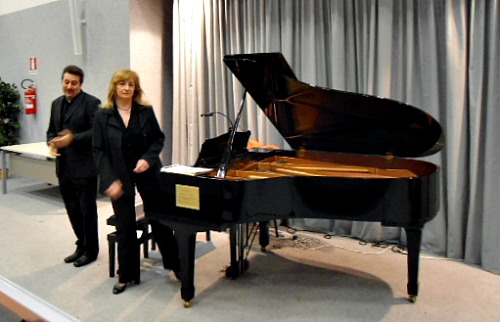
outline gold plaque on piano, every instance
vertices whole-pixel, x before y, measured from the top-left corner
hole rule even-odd
[[[178,207],[191,209],[196,210],[200,210],[200,200],[199,187],[176,184],[176,206]]]

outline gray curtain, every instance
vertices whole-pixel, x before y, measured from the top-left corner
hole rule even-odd
[[[424,230],[423,249],[432,253],[478,265],[494,273],[500,273],[500,235],[496,231],[500,224],[499,120],[500,48],[500,1],[470,0],[343,0],[176,0],[174,4],[174,66],[173,163],[193,164],[204,139],[225,133],[229,125],[225,117],[200,118],[200,114],[215,111],[223,113],[233,119],[238,112],[243,90],[223,64],[222,57],[227,54],[266,52],[282,52],[301,81],[324,87],[391,98],[417,107],[433,115],[442,125],[446,138],[446,147],[441,153],[423,159],[441,166],[440,210],[436,218],[427,224]],[[297,220],[292,223],[295,227],[352,236],[370,241],[394,240],[405,243],[405,235],[401,229],[383,227],[379,224],[328,220]],[[252,138],[266,144],[275,144],[287,149],[287,145],[253,101],[248,98],[239,130],[252,130]]]

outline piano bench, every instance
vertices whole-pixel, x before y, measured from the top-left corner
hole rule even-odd
[[[138,238],[138,242],[143,245],[143,254],[144,258],[149,258],[149,241],[151,240],[152,244],[150,249],[155,250],[156,246],[147,218],[143,217],[138,219],[136,223],[136,230],[141,232],[141,234]],[[118,238],[117,232],[115,231],[107,235],[109,255],[109,276],[114,278],[115,274],[116,246]],[[114,214],[107,219],[107,224],[112,226],[116,226],[116,218]]]

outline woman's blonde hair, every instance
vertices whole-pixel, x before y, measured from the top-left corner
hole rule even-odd
[[[121,69],[114,73],[109,86],[108,93],[108,97],[106,103],[102,105],[102,108],[107,109],[112,109],[114,105],[116,93],[116,88],[118,83],[122,81],[126,81],[130,80],[134,82],[135,86],[133,97],[133,101],[138,103],[142,105],[148,105],[148,102],[144,101],[142,97],[143,95],[143,91],[140,84],[140,80],[138,75],[135,71],[128,69]]]

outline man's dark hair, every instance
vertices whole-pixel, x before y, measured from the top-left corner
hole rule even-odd
[[[62,73],[61,79],[65,78],[64,77],[64,74],[67,73],[74,75],[76,75],[80,77],[80,83],[83,84],[84,80],[84,74],[83,70],[79,67],[74,65],[69,65],[65,67]]]

